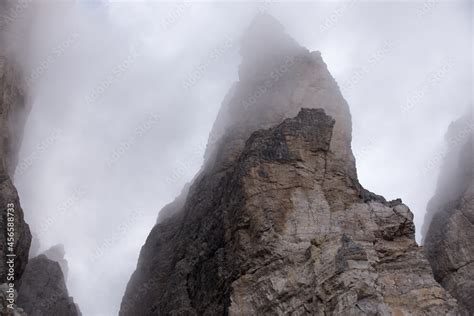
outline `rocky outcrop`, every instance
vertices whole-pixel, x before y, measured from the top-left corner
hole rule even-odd
[[[81,314],[77,306],[69,295],[66,286],[64,277],[59,263],[49,259],[46,255],[40,255],[30,260],[22,277],[18,298],[18,305],[22,307],[29,316],[38,316],[61,315],[73,316]]]
[[[16,189],[11,181],[17,162],[18,149],[21,143],[23,124],[28,111],[23,86],[22,73],[12,58],[7,58],[6,47],[4,39],[7,26],[6,22],[3,18],[10,13],[13,3],[9,1],[1,1],[0,10],[2,17],[0,25],[0,213],[0,303],[0,310],[3,315],[22,314],[21,310],[6,308],[13,300],[15,289],[8,285],[13,283],[17,285],[28,261],[28,255],[31,238],[29,228],[24,220],[24,216]],[[12,300],[6,304],[6,299]]]
[[[31,239],[31,233],[28,225],[25,221],[17,190],[13,184],[13,178],[18,160],[18,154],[23,134],[23,129],[29,110],[25,87],[24,77],[20,67],[15,61],[14,55],[7,48],[6,42],[7,34],[23,13],[27,10],[29,2],[21,3],[17,1],[6,0],[0,2],[0,209],[1,213],[0,222],[0,315],[25,315],[24,310],[30,315],[79,315],[78,310],[68,296],[64,281],[64,277],[57,262],[52,261],[43,256],[37,257],[28,262]],[[65,265],[64,250],[57,247],[48,251],[47,255]],[[21,284],[21,292],[17,291]]]
[[[309,52],[293,41],[271,17],[261,16],[254,21],[242,40],[242,61],[238,81],[225,99],[210,137],[203,168],[192,182],[183,204],[181,198],[166,207],[166,214],[152,230],[141,250],[137,267],[128,284],[119,315],[457,315],[457,303],[434,279],[428,262],[414,238],[413,214],[400,200],[390,202],[362,188],[357,179],[355,164],[351,149],[351,120],[348,107],[318,52]]]
[[[9,287],[7,283],[0,284],[0,315],[11,316],[27,316],[23,309],[17,306],[15,302],[17,301],[18,295],[16,289]]]
[[[463,307],[465,316],[474,314],[474,247],[473,243],[474,237],[474,153],[473,132],[474,128],[472,115],[467,115],[452,124],[446,136],[446,148],[444,161],[441,169],[436,192],[428,205],[424,226],[425,251],[433,269],[436,280],[452,294]]]
[[[64,246],[63,244],[59,244],[50,248],[43,253],[47,258],[58,263],[60,265],[62,272],[64,276],[64,280],[67,280],[68,274],[68,263],[66,259],[65,258],[65,251]]]

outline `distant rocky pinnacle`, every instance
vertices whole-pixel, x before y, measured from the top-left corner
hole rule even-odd
[[[50,248],[44,252],[43,253],[47,258],[58,263],[60,265],[62,272],[64,276],[64,280],[67,280],[68,274],[68,263],[66,259],[65,258],[65,249],[63,244],[59,244]]]
[[[425,218],[424,229],[425,251],[433,269],[435,279],[455,297],[463,308],[463,315],[474,315],[474,309],[474,163],[474,147],[473,136],[474,124],[472,112],[450,125],[446,138],[446,153],[439,178],[436,193],[429,203]]]
[[[16,21],[14,17],[17,13],[19,2],[12,0],[1,0],[0,5],[0,213],[0,316],[24,316],[26,311],[29,316],[42,315],[69,315],[73,316],[81,314],[67,294],[64,277],[58,263],[48,259],[44,256],[40,256],[28,261],[31,239],[30,229],[24,218],[24,214],[17,191],[13,183],[13,177],[18,161],[18,153],[23,135],[23,129],[29,110],[24,78],[21,68],[15,61],[15,56],[8,51],[5,39],[10,26]],[[15,286],[15,304],[13,309],[9,307],[11,296],[8,292],[13,289],[8,285],[13,282]],[[8,223],[13,223],[15,233],[13,243],[8,242]],[[14,268],[12,269],[7,260],[12,259],[14,254]],[[47,254],[51,257],[59,252],[52,250]],[[14,281],[10,280],[10,274],[14,274]],[[7,211],[13,203],[13,211]],[[13,217],[13,222],[7,219]],[[20,285],[22,290],[18,293]]]
[[[64,276],[59,263],[49,259],[46,255],[40,255],[30,260],[22,277],[18,298],[17,305],[22,307],[25,312],[30,316],[49,316],[54,315],[63,316],[76,316],[81,315],[79,309],[71,297],[69,297],[65,282]]]
[[[414,241],[413,213],[399,200],[390,202],[366,190],[359,184],[351,147],[351,118],[348,106],[318,52],[311,52],[300,46],[286,34],[279,23],[267,15],[261,15],[254,20],[242,39],[239,81],[234,84],[224,101],[210,136],[204,165],[189,187],[172,203],[168,205],[142,247],[137,267],[130,280],[121,304],[120,315],[432,315],[459,315],[457,302],[436,282],[422,249]]]

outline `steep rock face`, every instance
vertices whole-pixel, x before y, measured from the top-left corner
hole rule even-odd
[[[65,280],[59,263],[49,259],[44,255],[40,255],[30,260],[22,277],[18,298],[18,305],[22,307],[29,316],[38,316],[61,315],[73,316],[81,314],[77,306],[69,295],[65,284]]]
[[[465,315],[472,315],[474,311],[474,247],[473,243],[474,237],[474,163],[473,122],[472,115],[467,115],[450,126],[446,139],[448,148],[438,181],[438,185],[435,195],[429,203],[425,220],[425,250],[432,267],[436,280],[452,294],[459,302],[463,306]]]
[[[4,38],[7,26],[3,18],[11,13],[14,3],[10,1],[0,1],[0,11],[2,18],[0,22],[0,213],[0,282],[1,286],[0,295],[0,312],[6,315],[14,313],[18,314],[22,311],[7,309],[4,298],[8,297],[7,293],[3,291],[8,289],[5,283],[11,283],[11,279],[7,279],[8,274],[13,274],[17,285],[28,261],[28,255],[31,239],[29,227],[25,222],[17,191],[12,182],[12,178],[17,162],[18,149],[21,142],[23,125],[27,113],[27,109],[23,87],[22,73],[13,60],[7,58],[6,45]],[[14,238],[13,244],[7,244],[8,234],[7,227],[8,223],[7,212],[13,215],[8,217],[13,218]],[[9,271],[8,259],[7,254],[14,254],[14,268]],[[13,206],[13,211],[7,211],[9,206]]]
[[[61,271],[56,270],[57,263],[41,257],[35,258],[27,267],[31,237],[29,226],[25,221],[17,190],[13,184],[13,178],[18,161],[18,154],[23,136],[24,125],[29,112],[29,108],[26,96],[24,77],[20,67],[15,61],[7,46],[6,38],[11,36],[11,28],[27,10],[30,3],[26,2],[22,3],[12,0],[0,1],[0,209],[1,213],[0,222],[0,315],[24,315],[23,309],[18,307],[23,305],[30,315],[79,315],[71,312],[76,308],[71,307]],[[46,309],[41,309],[37,300],[45,295],[53,295],[56,290],[60,292],[59,300]],[[8,223],[13,223],[14,233],[14,240],[13,244],[8,243]],[[60,256],[61,252],[53,249],[48,252],[49,257],[54,257],[63,263]],[[14,276],[15,291],[12,295],[9,285],[12,281],[9,277],[12,272]],[[15,304],[13,309],[8,307],[11,303],[11,297],[15,297]],[[14,269],[9,266],[7,259],[14,259]],[[18,286],[22,284],[22,294],[18,294]],[[26,22],[24,31],[28,33],[28,23]],[[9,221],[7,217],[12,217],[14,221]],[[48,311],[59,311],[56,314]],[[8,212],[14,216],[7,216]],[[13,211],[7,209],[12,207]],[[45,280],[49,282],[40,283]]]
[[[284,32],[282,25],[269,16],[262,15],[255,19],[242,37],[241,48],[242,62],[239,69],[239,82],[235,83],[223,103],[210,135],[206,155],[206,165],[220,165],[224,168],[238,156],[251,133],[259,129],[268,128],[280,123],[286,118],[295,117],[302,108],[321,108],[336,120],[330,149],[336,154],[333,163],[355,178],[356,174],[354,159],[351,149],[352,128],[350,110],[335,81],[330,74],[319,52],[310,52],[298,44]]]
[[[318,53],[311,53],[300,47],[283,32],[280,25],[267,15],[255,20],[243,39],[240,79],[225,99],[210,137],[204,166],[191,185],[184,203],[182,197],[166,207],[166,216],[159,219],[142,248],[136,270],[131,278],[121,305],[120,315],[289,315],[457,315],[457,304],[434,279],[429,264],[414,239],[413,214],[399,200],[390,202],[362,188],[357,179],[354,159],[351,150],[351,121],[348,106]],[[288,59],[293,61],[289,67],[280,68]],[[256,46],[255,56],[250,52]]]
[[[13,306],[13,310],[11,307],[11,297],[16,303],[18,295],[16,289],[13,294],[9,293],[10,289],[7,283],[4,283],[0,285],[0,315],[11,316],[27,316],[23,309],[19,307],[15,304]]]

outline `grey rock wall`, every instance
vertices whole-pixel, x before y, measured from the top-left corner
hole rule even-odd
[[[474,150],[473,133],[474,127],[472,113],[452,123],[446,136],[446,155],[441,170],[435,195],[429,202],[424,224],[425,234],[424,238],[426,254],[431,264],[436,280],[455,297],[463,308],[463,315],[474,315],[474,177]]]
[[[46,255],[39,255],[38,257],[32,258],[29,262],[21,280],[21,284],[18,297],[18,305],[22,307],[29,316],[50,316],[54,315],[61,316],[74,316],[81,315],[79,309],[71,297],[69,297],[65,282],[64,276],[59,263],[49,259]]]

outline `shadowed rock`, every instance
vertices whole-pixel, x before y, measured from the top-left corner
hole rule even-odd
[[[464,309],[462,314],[471,316],[474,312],[474,176],[474,163],[473,122],[472,115],[466,115],[451,125],[446,136],[446,154],[441,170],[435,195],[429,202],[424,224],[425,251],[433,269],[436,280],[444,287],[460,302]]]
[[[29,316],[39,316],[62,315],[73,316],[82,315],[71,297],[69,297],[64,278],[59,263],[48,259],[45,255],[41,255],[30,260],[22,277],[18,298],[18,305],[22,307]]]
[[[9,267],[7,263],[7,254],[15,254],[14,267],[12,271],[14,278],[14,284],[18,284],[28,261],[28,256],[31,239],[29,227],[25,221],[17,191],[13,183],[13,177],[17,163],[17,157],[23,133],[23,127],[28,111],[24,86],[23,75],[18,66],[12,58],[7,58],[6,49],[7,45],[4,40],[7,24],[5,18],[15,7],[16,1],[0,1],[0,119],[0,247],[0,297],[5,297],[6,293],[2,292],[7,283],[13,282],[7,278],[9,273]],[[8,242],[8,223],[13,226],[14,231],[13,242]],[[5,315],[22,312],[9,309]],[[4,305],[0,309],[4,313]],[[10,223],[8,218],[13,219]]]

